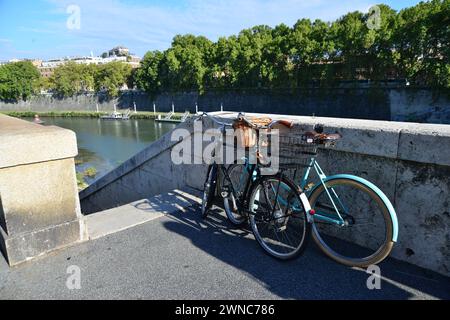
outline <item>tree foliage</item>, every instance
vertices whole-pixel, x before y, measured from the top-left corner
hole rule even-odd
[[[201,92],[206,89],[281,88],[296,88],[311,85],[327,86],[337,81],[366,79],[376,81],[395,79],[406,80],[413,85],[423,85],[442,88],[450,88],[449,40],[450,36],[450,0],[431,0],[397,12],[386,5],[379,5],[379,17],[376,28],[369,27],[378,12],[351,12],[332,22],[317,20],[301,19],[292,28],[282,24],[273,28],[263,25],[241,31],[238,35],[220,38],[214,43],[205,38],[188,35],[175,37],[170,48],[163,52],[155,51],[146,53],[141,67],[134,75],[135,84],[138,88],[148,92],[196,90]]]
[[[55,69],[50,79],[49,89],[53,89],[56,93],[63,97],[67,97],[72,96],[78,93],[95,90],[97,92],[103,91],[107,92],[110,97],[117,97],[120,88],[124,85],[128,83],[131,73],[131,66],[121,62],[113,62],[101,65],[85,64],[78,64],[74,62],[68,62]]]
[[[38,70],[29,62],[11,63],[0,67],[0,100],[26,99],[40,88],[52,90],[64,97],[87,91],[106,91],[111,98],[117,96],[121,87],[126,84],[154,95],[161,92],[192,91],[203,92],[208,89],[287,88],[296,88],[312,86],[329,86],[340,81],[366,80],[377,81],[396,79],[415,85],[450,89],[450,0],[430,0],[397,12],[386,5],[377,5],[378,12],[361,13],[357,11],[348,13],[335,21],[325,22],[320,20],[300,19],[291,27],[283,24],[273,27],[262,25],[243,30],[239,34],[220,38],[215,43],[202,36],[186,35],[175,35],[170,48],[164,51],[149,51],[142,60],[140,68],[132,70],[127,63],[114,62],[103,65],[86,65],[69,62],[57,68],[50,79],[39,78]],[[375,28],[370,27],[379,16]]]
[[[94,76],[95,90],[98,92],[102,90],[106,91],[110,97],[114,97],[118,96],[119,90],[122,86],[126,84],[131,74],[131,66],[128,64],[120,62],[113,62],[97,66],[95,72]]]
[[[50,88],[54,89],[55,92],[64,97],[72,96],[77,93],[91,90],[94,86],[94,78],[96,71],[96,66],[92,65],[88,65],[78,64],[74,62],[68,62],[56,68],[50,79]]]
[[[0,66],[0,100],[12,101],[16,101],[21,99],[25,100],[38,91],[40,74],[36,67],[30,61],[23,61],[21,62],[12,63]]]

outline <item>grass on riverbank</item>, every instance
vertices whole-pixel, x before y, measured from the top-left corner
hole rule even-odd
[[[4,114],[10,116],[18,118],[32,118],[36,114],[43,118],[48,117],[81,118],[100,118],[101,116],[109,114],[108,112],[101,112],[75,111],[66,111],[46,112],[24,111],[0,111],[0,114]],[[130,116],[131,119],[156,119],[160,114],[163,118],[167,113],[159,112],[155,113],[151,112],[138,112],[136,113],[132,113]],[[172,119],[181,119],[184,113],[175,113]]]

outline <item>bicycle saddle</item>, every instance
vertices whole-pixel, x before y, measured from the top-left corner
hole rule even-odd
[[[312,139],[315,143],[322,144],[331,143],[341,139],[342,135],[338,133],[332,134],[320,133],[316,131],[311,131],[313,132],[306,132],[305,135],[307,139]]]

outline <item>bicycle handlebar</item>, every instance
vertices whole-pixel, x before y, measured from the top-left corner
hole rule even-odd
[[[313,132],[307,132],[304,134],[315,141],[313,142],[320,143],[332,142],[342,138],[342,134],[329,134],[323,133],[323,125],[318,124],[314,126]],[[274,125],[279,124],[284,126],[288,128],[292,128],[294,126],[294,122],[291,120],[284,120],[273,120],[268,126],[259,128],[264,128],[271,129]],[[201,118],[206,117],[210,119],[215,123],[221,126],[226,127],[233,127],[233,124],[223,122],[218,120],[214,117],[205,112],[198,116]],[[246,118],[243,113],[238,113],[237,119],[246,123],[250,127],[256,128],[257,126]]]
[[[290,129],[291,128],[294,126],[294,122],[293,121],[285,120],[275,120],[274,122],[273,120],[271,124],[269,124],[269,128],[271,128],[276,124],[280,124]]]
[[[287,127],[288,128],[292,128],[294,124],[294,122],[289,120],[274,120],[266,127],[269,129],[271,129],[274,125],[279,124],[280,124]],[[246,123],[251,127],[255,127],[257,126],[248,120],[246,118],[242,113],[239,113],[238,118],[238,120],[243,121]],[[265,126],[261,127],[264,128],[264,127]]]
[[[215,123],[221,126],[227,126],[232,127],[233,125],[229,123],[222,122],[218,120],[214,117],[205,112],[204,112],[198,117],[201,118],[206,117],[210,119]]]

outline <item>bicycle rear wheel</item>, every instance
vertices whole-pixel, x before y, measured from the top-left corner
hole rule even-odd
[[[210,210],[212,206],[215,194],[217,182],[217,174],[218,168],[217,164],[211,164],[208,168],[206,179],[204,185],[204,189],[202,199],[202,204],[201,213],[203,220],[207,217]]]
[[[387,206],[378,194],[368,186],[356,180],[345,178],[337,178],[325,182],[326,190],[323,184],[313,191],[309,198],[312,207],[316,212],[313,227],[313,239],[322,251],[330,258],[344,265],[358,267],[365,267],[376,264],[384,260],[391,252],[394,242],[392,241],[393,223]],[[339,218],[336,208],[344,221],[344,225],[338,225],[332,221],[337,221]]]
[[[287,260],[295,258],[302,253],[306,246],[311,230],[311,225],[307,219],[307,214],[295,185],[284,176],[268,176],[260,179],[254,186],[250,194],[249,203],[250,224],[256,239],[263,249],[270,255],[278,259]]]

